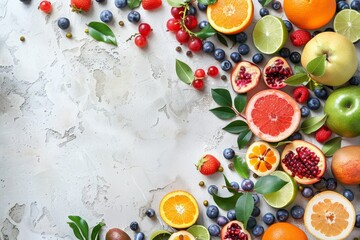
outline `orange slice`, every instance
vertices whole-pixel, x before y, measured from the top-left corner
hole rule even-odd
[[[184,229],[189,227],[195,223],[199,216],[199,210],[198,205],[194,197],[189,193],[185,191],[179,190],[171,192],[164,196],[160,203],[160,215],[163,220],[170,226],[174,228],[180,229]]]
[[[251,24],[253,17],[254,13],[254,9],[253,5],[252,0],[219,0],[214,4],[207,6],[207,15],[208,21],[213,28],[222,33],[227,34],[235,34],[240,32],[244,30]]]
[[[346,239],[347,237],[352,231],[354,227],[356,215],[354,207],[349,200],[340,194],[336,192],[330,191],[324,191],[314,196],[309,202],[306,207],[304,217],[304,222],[305,226],[310,233],[317,239],[327,240],[342,239]]]

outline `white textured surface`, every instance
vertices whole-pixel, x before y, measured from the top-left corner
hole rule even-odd
[[[68,215],[81,215],[93,226],[103,218],[109,227],[121,227],[133,236],[128,223],[137,220],[147,236],[155,229],[166,228],[159,217],[153,220],[143,216],[148,207],[158,210],[158,204],[163,195],[172,189],[184,189],[195,195],[198,200],[202,214],[198,222],[211,223],[205,216],[202,201],[207,199],[211,202],[205,188],[198,188],[198,182],[203,179],[207,184],[222,183],[221,173],[206,179],[196,172],[194,165],[203,153],[211,153],[220,158],[229,179],[236,181],[242,180],[227,168],[228,162],[221,156],[223,148],[236,146],[236,137],[221,130],[226,123],[215,118],[208,110],[215,106],[210,95],[210,87],[231,87],[227,81],[209,78],[204,92],[198,92],[178,81],[175,72],[175,57],[187,62],[195,69],[218,64],[210,57],[200,53],[190,58],[186,57],[185,52],[177,53],[174,49],[178,45],[172,33],[166,32],[165,23],[170,16],[168,4],[156,11],[148,12],[139,9],[143,21],[151,24],[154,30],[149,40],[149,47],[141,51],[128,38],[137,31],[137,26],[128,22],[126,16],[129,10],[118,10],[111,0],[99,5],[96,1],[91,11],[84,15],[72,13],[67,0],[53,1],[53,12],[48,16],[37,10],[38,1],[32,0],[28,6],[18,0],[0,0],[0,110],[0,240],[31,239],[74,239],[66,223]],[[87,22],[99,20],[99,12],[109,8],[114,14],[114,20],[110,25],[117,37],[119,47],[97,42],[84,33]],[[69,17],[73,39],[65,38],[65,32],[57,27],[56,20],[62,16]],[[356,197],[354,204],[358,207],[360,200],[358,187],[353,187]],[[305,207],[304,199],[299,195],[297,202]],[[116,23],[122,19],[126,25],[121,28]],[[356,138],[350,141],[359,145],[360,139]],[[21,35],[25,36],[26,42],[18,41]],[[264,201],[261,205],[265,214],[267,210]],[[352,235],[359,237],[360,231],[356,230]],[[254,0],[255,7],[261,6]],[[242,155],[244,150],[236,152]]]

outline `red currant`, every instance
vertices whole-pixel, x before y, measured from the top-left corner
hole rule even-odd
[[[137,35],[134,40],[136,46],[139,46],[137,47],[142,48],[146,46],[147,42],[146,37],[142,35]]]
[[[51,2],[47,1],[41,1],[38,7],[38,9],[39,9],[45,13],[49,13],[51,12],[52,8]]]
[[[184,23],[187,28],[191,30],[197,27],[198,23],[197,18],[195,16],[191,15],[187,15],[184,20]]]
[[[215,66],[210,66],[208,69],[207,74],[210,76],[214,77],[218,75],[219,71],[217,67]]]
[[[204,87],[204,81],[201,79],[196,79],[192,81],[192,86],[197,90],[202,90]]]
[[[175,32],[181,29],[181,25],[179,19],[172,18],[168,20],[167,23],[167,28],[170,32],[171,31]]]
[[[201,50],[202,48],[202,41],[197,37],[193,37],[189,40],[188,45],[189,49],[194,52],[197,52]]]
[[[184,13],[184,7],[172,7],[171,10],[171,14],[175,19],[179,19],[182,18],[182,17]]]
[[[146,37],[150,34],[152,30],[151,26],[147,23],[141,23],[138,27],[138,29],[139,33],[145,37]]]
[[[205,71],[202,69],[197,69],[194,74],[195,78],[198,79],[203,79],[205,76]]]
[[[176,34],[176,38],[179,43],[184,43],[188,42],[188,41],[190,37],[189,33],[184,29],[179,29],[181,30],[178,30]]]

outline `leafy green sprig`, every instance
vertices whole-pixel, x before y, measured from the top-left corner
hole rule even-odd
[[[79,216],[68,216],[68,217],[71,221],[66,223],[71,227],[75,236],[78,240],[100,240],[100,233],[102,229],[102,227],[106,225],[105,224],[104,222],[101,222],[96,225],[92,228],[91,233],[88,224],[84,219]]]

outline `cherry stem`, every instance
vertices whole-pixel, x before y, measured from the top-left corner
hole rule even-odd
[[[126,40],[126,42],[130,41],[130,40],[138,35],[140,35],[140,33],[136,33],[132,35]]]

